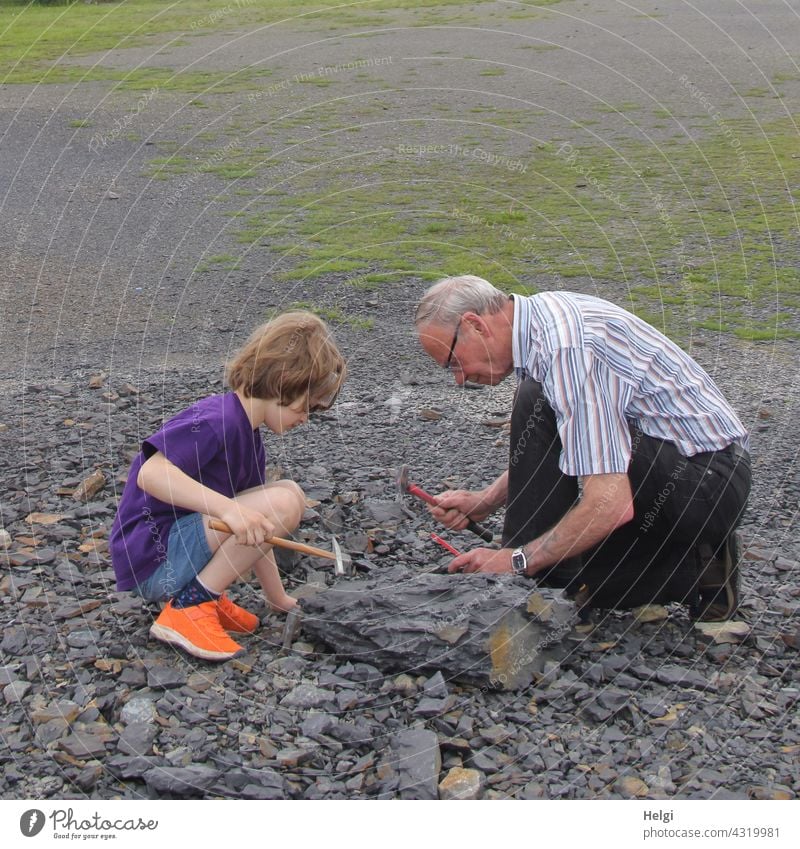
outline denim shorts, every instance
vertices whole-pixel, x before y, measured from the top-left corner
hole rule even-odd
[[[212,557],[203,525],[203,516],[198,513],[192,513],[178,519],[171,528],[168,539],[167,558],[152,575],[137,585],[133,592],[149,602],[164,601],[170,599],[202,570]]]

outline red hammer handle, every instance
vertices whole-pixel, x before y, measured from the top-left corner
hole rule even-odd
[[[430,535],[432,540],[444,548],[448,551],[455,556],[459,556],[460,552],[451,545],[445,540],[443,538],[432,532]]]
[[[493,538],[492,532],[468,517],[467,529],[487,542],[491,542]],[[431,505],[437,505],[434,497],[414,484],[407,484],[407,491],[411,494],[421,499]]]
[[[407,489],[408,492],[424,501],[430,505],[436,505],[436,501],[434,497],[414,484],[408,484]]]

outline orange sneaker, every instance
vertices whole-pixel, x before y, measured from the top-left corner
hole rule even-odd
[[[260,621],[258,617],[233,602],[223,593],[217,601],[217,611],[221,626],[227,631],[247,634],[252,633],[258,628]]]
[[[195,657],[212,661],[224,661],[243,653],[244,649],[227,635],[221,626],[217,611],[217,601],[211,601],[181,609],[174,608],[171,600],[162,611],[150,629],[150,636],[167,644],[177,646]]]

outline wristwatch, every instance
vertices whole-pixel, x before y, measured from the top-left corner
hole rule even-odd
[[[522,546],[512,551],[511,563],[513,574],[521,576],[526,576],[527,560]]]

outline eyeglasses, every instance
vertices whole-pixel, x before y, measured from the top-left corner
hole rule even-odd
[[[443,366],[444,370],[450,370],[452,361],[454,354],[454,350],[458,340],[462,319],[460,317],[454,333],[448,356]]]

